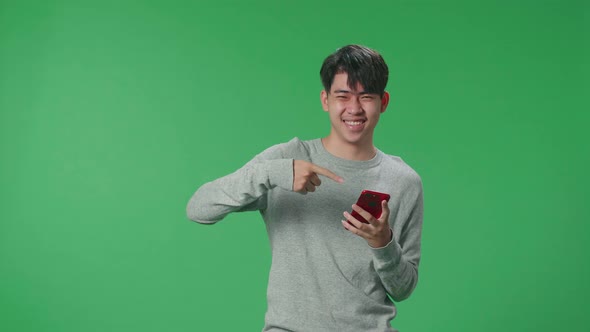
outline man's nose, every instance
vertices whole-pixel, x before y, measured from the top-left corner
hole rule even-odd
[[[358,98],[351,98],[350,102],[348,106],[348,112],[351,114],[358,114],[363,112],[362,106]]]

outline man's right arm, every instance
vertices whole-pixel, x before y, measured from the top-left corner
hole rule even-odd
[[[261,153],[241,168],[233,173],[202,185],[193,195],[186,206],[187,217],[191,220],[206,224],[211,224],[221,220],[227,215],[232,212],[266,209],[266,193],[271,189],[277,187],[287,190],[292,190],[293,182],[293,159],[284,159],[280,144],[270,148]]]
[[[231,212],[262,210],[266,209],[267,203],[267,192],[275,187],[304,194],[315,191],[315,188],[321,184],[319,174],[342,184],[343,179],[329,170],[302,159],[308,159],[307,152],[302,151],[299,139],[295,138],[287,143],[276,145],[265,150],[237,171],[233,173],[203,185],[195,192],[189,201],[186,209],[188,218],[194,221],[206,224],[212,224],[222,219]]]

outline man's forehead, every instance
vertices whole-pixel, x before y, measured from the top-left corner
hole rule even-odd
[[[348,73],[344,72],[338,72],[334,77],[330,91],[332,93],[350,93],[358,95],[363,94],[380,94],[375,91],[367,91],[360,82],[357,81],[355,88],[350,86],[348,80]]]
[[[377,92],[366,91],[362,86],[362,85],[358,84],[356,89],[352,89],[347,85],[346,85],[342,87],[332,86],[331,93],[337,94],[338,93],[348,93],[357,95],[366,94],[377,94]]]
[[[367,93],[364,88],[360,82],[357,82],[356,87],[354,88],[350,87],[347,81],[341,82],[337,82],[335,81],[332,85],[331,89],[333,93],[341,92],[362,93]]]

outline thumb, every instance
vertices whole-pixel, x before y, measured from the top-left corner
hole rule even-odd
[[[388,202],[386,200],[382,200],[381,205],[382,210],[381,217],[385,216],[388,217],[390,212],[388,205]]]

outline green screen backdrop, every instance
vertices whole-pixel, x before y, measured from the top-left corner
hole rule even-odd
[[[400,156],[422,175],[426,198],[420,282],[411,298],[398,304],[399,313],[392,325],[403,331],[587,331],[590,323],[589,180],[589,1],[391,1],[243,2],[241,1],[1,1],[0,13],[0,331],[259,331],[263,325],[270,252],[263,222],[257,213],[234,214],[212,227],[190,222],[185,215],[185,204],[199,185],[234,171],[263,149],[294,138],[309,139],[326,136],[330,121],[319,105],[319,68],[324,58],[341,46],[356,42],[379,50],[389,64],[391,103],[377,129],[375,143],[382,151]]]

